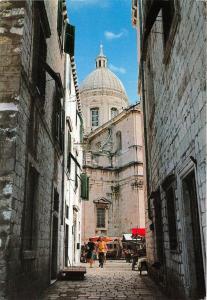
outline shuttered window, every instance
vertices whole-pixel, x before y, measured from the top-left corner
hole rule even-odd
[[[81,198],[85,200],[88,200],[89,198],[89,178],[86,174],[82,173],[84,174],[81,174]]]
[[[171,187],[167,190],[166,191],[167,205],[168,223],[169,237],[170,245],[170,249],[172,250],[176,250],[177,246],[177,234],[176,223],[176,219],[175,200],[173,187]]]
[[[64,115],[65,113],[62,105],[60,96],[56,89],[55,95],[54,93],[54,97],[53,116],[53,134],[55,142],[58,144],[61,151],[62,153],[64,150],[64,122],[65,118]]]
[[[74,56],[74,51],[75,35],[75,26],[72,25],[68,23],[66,25],[65,34],[65,38],[64,49],[65,53],[69,54],[71,57]]]

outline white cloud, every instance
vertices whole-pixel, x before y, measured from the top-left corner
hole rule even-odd
[[[127,31],[128,30],[124,29],[122,30],[118,33],[115,33],[110,31],[106,31],[105,30],[104,35],[107,40],[111,40],[118,39],[122,37],[127,35]]]
[[[113,71],[117,73],[125,74],[126,73],[126,69],[122,67],[118,67],[111,64],[109,64],[109,68]]]

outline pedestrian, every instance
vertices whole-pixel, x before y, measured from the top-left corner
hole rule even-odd
[[[87,260],[89,263],[91,269],[93,267],[94,259],[95,243],[91,240],[93,239],[89,238],[89,241],[87,245]]]
[[[135,247],[135,249],[132,254],[132,270],[135,270],[135,267],[138,261],[138,251]]]
[[[100,238],[99,236],[97,248],[98,252],[99,260],[99,267],[103,268],[104,261],[105,259],[105,255],[107,251],[107,248],[106,243],[101,236]]]

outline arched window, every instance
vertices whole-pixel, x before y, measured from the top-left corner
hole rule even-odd
[[[118,109],[114,107],[112,108],[111,109],[111,118],[114,118],[118,113]]]
[[[120,151],[122,148],[122,138],[121,131],[117,131],[119,132],[116,132],[116,145],[117,151]]]
[[[91,125],[92,127],[96,127],[99,126],[99,108],[92,108],[91,111]]]

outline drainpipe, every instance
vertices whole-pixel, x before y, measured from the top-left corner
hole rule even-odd
[[[139,0],[138,3],[139,14],[140,32],[140,57],[141,73],[142,91],[142,101],[143,105],[144,123],[144,135],[145,149],[145,153],[146,171],[147,191],[147,197],[148,199],[149,187],[149,177],[148,164],[149,166],[148,159],[148,149],[147,136],[147,132],[146,115],[146,110],[145,95],[145,91],[144,72],[144,66],[143,55],[141,51],[142,45],[142,39],[143,35],[142,28],[142,13],[141,4],[141,0]]]

